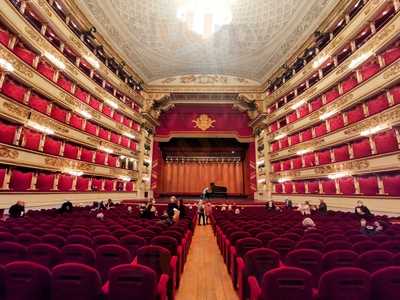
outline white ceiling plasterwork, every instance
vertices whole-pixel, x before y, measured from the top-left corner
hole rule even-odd
[[[122,56],[125,60],[144,80],[146,84],[159,86],[194,85],[221,85],[252,86],[261,84],[308,38],[340,0],[213,0],[214,2],[223,1],[231,5],[231,19],[229,24],[219,26],[217,31],[205,36],[191,30],[177,15],[177,11],[187,2],[198,0],[74,0],[97,29]]]

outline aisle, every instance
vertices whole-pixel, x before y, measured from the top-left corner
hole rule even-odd
[[[206,226],[197,226],[193,238],[188,258],[177,294],[176,300],[237,300],[239,299],[233,287],[231,279],[226,268],[219,250],[210,225]]]

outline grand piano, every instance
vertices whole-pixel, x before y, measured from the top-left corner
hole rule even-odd
[[[210,183],[210,187],[208,192],[205,194],[206,198],[227,198],[227,188],[223,186],[218,186],[214,184],[216,183]]]

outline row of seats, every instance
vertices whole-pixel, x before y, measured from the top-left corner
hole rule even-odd
[[[359,223],[352,213],[338,213],[330,212],[326,215],[313,215],[317,225],[317,229],[305,231],[301,224],[302,217],[300,213],[291,211],[277,212],[270,212],[257,208],[248,208],[239,216],[234,214],[216,211],[213,217],[213,226],[220,249],[235,286],[238,290],[241,299],[265,299],[272,300],[277,299],[287,291],[288,285],[275,286],[274,290],[267,289],[261,297],[260,285],[263,289],[267,286],[287,281],[292,274],[294,278],[299,274],[305,275],[308,291],[302,299],[311,299],[313,294],[321,299],[341,299],[339,298],[325,298],[325,285],[334,285],[333,280],[326,283],[324,278],[330,278],[329,272],[345,267],[355,269],[369,277],[369,272],[374,272],[386,267],[400,266],[400,227],[390,224],[390,220],[384,217],[377,219],[384,225],[385,231],[374,235],[368,236],[359,229]],[[353,298],[350,293],[349,299],[370,299],[369,297]],[[294,294],[292,299],[301,296]],[[301,269],[298,273],[293,268]],[[298,281],[299,286],[304,285]]]
[[[78,299],[88,299],[83,297],[89,293],[93,299],[100,300],[106,294],[112,299],[155,299],[157,298],[173,300],[177,288],[190,245],[194,214],[189,216],[170,226],[158,220],[146,220],[138,219],[138,209],[128,212],[124,205],[118,205],[109,210],[103,211],[105,216],[102,221],[92,216],[88,208],[74,208],[72,213],[61,214],[52,209],[39,212],[28,212],[27,217],[19,219],[8,219],[0,225],[0,265],[4,265],[6,270],[15,265],[25,267],[17,267],[15,274],[22,272],[19,276],[32,276],[28,292],[16,293],[20,298],[8,298],[14,290],[16,282],[6,283],[5,289],[6,299],[32,300],[59,299],[49,294],[43,295],[38,287],[48,285],[54,281],[54,274],[59,269],[63,278],[61,286],[65,287],[74,283],[88,292],[83,292],[79,289],[66,293]],[[121,292],[124,287],[137,287],[133,290]],[[87,283],[88,277],[95,281],[93,285]],[[125,298],[112,298],[115,293]],[[40,274],[47,274],[39,280]]]

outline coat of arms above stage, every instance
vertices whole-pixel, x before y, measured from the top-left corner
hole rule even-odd
[[[205,131],[215,126],[213,125],[216,121],[211,118],[206,114],[202,114],[192,121],[194,123],[194,127],[197,128],[202,129],[200,130]]]

